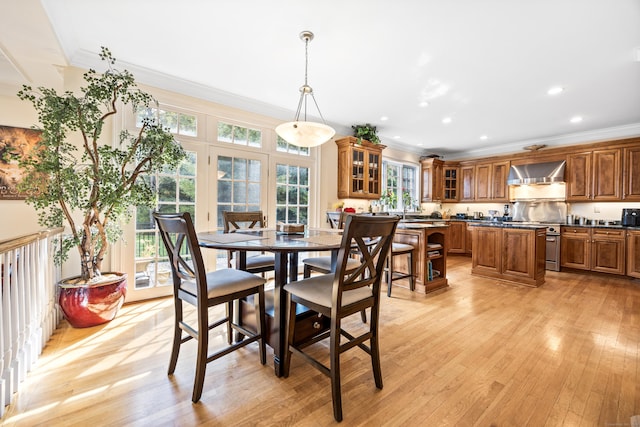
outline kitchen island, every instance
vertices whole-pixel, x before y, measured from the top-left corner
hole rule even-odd
[[[473,249],[472,256],[472,274],[480,276],[489,277],[535,287],[542,285],[545,280],[546,227],[537,225],[506,224],[498,222],[486,222],[484,223],[470,223],[472,230]]]
[[[448,287],[448,281],[446,277],[446,264],[448,233],[449,226],[443,222],[433,224],[406,222],[402,222],[397,226],[394,242],[406,243],[418,248],[413,271],[415,272],[415,291],[421,293],[427,293]],[[399,269],[407,271],[407,266],[404,260],[399,260],[396,265]],[[402,287],[405,281],[401,281],[397,284]]]

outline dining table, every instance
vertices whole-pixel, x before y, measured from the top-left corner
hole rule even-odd
[[[287,283],[297,280],[298,276],[298,262],[299,254],[303,252],[331,251],[332,257],[332,266],[334,270],[342,238],[342,230],[337,230],[318,228],[307,228],[302,232],[283,232],[269,228],[257,229],[239,229],[225,234],[222,230],[207,231],[198,233],[199,247],[233,251],[238,253],[236,260],[236,268],[245,270],[247,252],[274,252],[274,263],[273,319],[270,323],[270,337],[268,341],[274,352],[274,368],[276,376],[282,376],[282,369],[281,365],[287,345],[286,340],[286,294],[283,289]]]

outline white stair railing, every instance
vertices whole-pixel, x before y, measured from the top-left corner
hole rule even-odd
[[[44,231],[9,240],[0,241],[0,420],[4,415],[5,407],[11,403],[13,398],[18,391],[21,383],[36,362],[45,345],[55,330],[61,317],[56,302],[56,284],[60,278],[60,269],[53,264],[53,250],[56,239],[60,238],[63,228]]]

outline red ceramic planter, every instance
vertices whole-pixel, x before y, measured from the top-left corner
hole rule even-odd
[[[98,325],[106,323],[114,319],[118,311],[124,302],[127,288],[127,278],[125,273],[113,273],[120,276],[113,281],[92,285],[79,285],[67,284],[63,280],[59,285],[59,296],[58,300],[65,317],[72,326],[78,328],[84,328]]]

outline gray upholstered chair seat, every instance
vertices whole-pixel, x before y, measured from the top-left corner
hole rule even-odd
[[[303,262],[306,265],[310,266],[313,270],[320,271],[324,271],[328,272],[331,271],[331,256],[321,256],[319,257],[313,257],[304,259]],[[347,262],[347,271],[353,270],[357,268],[361,265],[361,261],[354,259],[349,259]]]
[[[335,275],[332,272],[331,274],[319,275],[308,278],[287,284],[284,288],[284,290],[306,300],[325,307],[331,307],[332,303],[332,297],[333,283]],[[372,296],[372,289],[369,287],[362,287],[354,290],[342,292],[342,307],[347,306],[356,302],[361,301]]]
[[[214,298],[223,295],[231,294],[240,291],[253,288],[265,283],[264,279],[254,274],[239,270],[233,269],[220,269],[222,270],[211,271],[206,274],[207,293],[208,298]],[[180,287],[185,291],[190,293],[196,295],[196,280],[183,281]]]
[[[392,253],[399,253],[410,252],[416,249],[415,248],[415,247],[409,244],[394,242],[392,244]]]
[[[272,254],[260,254],[262,255],[247,256],[246,265],[248,270],[259,268],[269,268],[267,267],[273,268],[275,263],[275,256]]]

